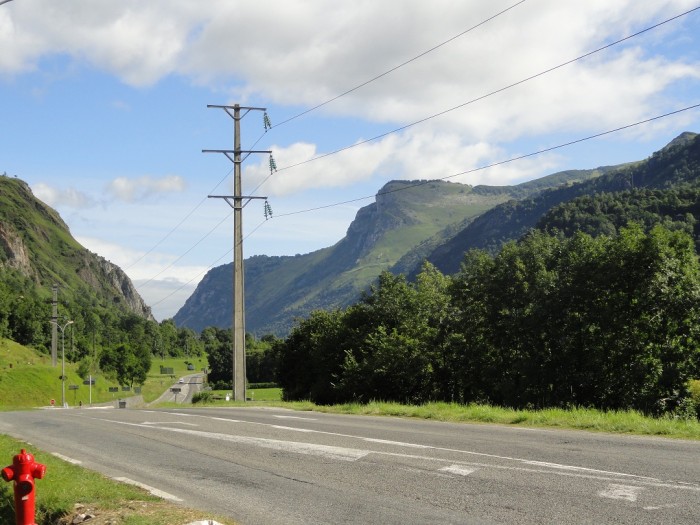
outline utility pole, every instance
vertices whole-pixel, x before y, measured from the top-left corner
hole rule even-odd
[[[52,325],[51,358],[52,356],[52,366],[56,368],[57,362],[57,322],[58,318],[57,307],[58,303],[57,299],[58,289],[58,285],[54,284],[52,288],[53,293],[52,306],[52,316],[50,321]]]
[[[206,107],[223,109],[234,121],[234,150],[201,150],[205,153],[223,153],[228,159],[234,163],[233,196],[209,195],[208,198],[223,198],[233,209],[234,220],[233,257],[233,314],[232,325],[233,347],[233,395],[235,401],[245,401],[246,371],[245,344],[245,304],[243,255],[242,210],[251,199],[266,199],[266,197],[242,196],[242,179],[241,174],[242,154],[249,155],[253,153],[272,153],[268,150],[241,150],[240,121],[248,113],[253,110],[265,112],[267,108],[245,107],[236,104],[232,106],[210,105]],[[241,110],[245,111],[242,116]]]

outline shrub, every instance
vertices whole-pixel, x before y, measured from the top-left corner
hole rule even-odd
[[[213,400],[213,393],[209,391],[201,391],[194,394],[192,399],[192,403],[195,404],[199,403],[204,404],[211,403]]]

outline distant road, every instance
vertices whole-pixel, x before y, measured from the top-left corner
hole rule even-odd
[[[0,432],[9,434],[113,477],[133,480],[158,490],[160,494],[189,506],[233,517],[243,525],[306,524],[632,524],[700,524],[700,442],[494,426],[455,424],[395,418],[348,416],[258,408],[221,408],[176,410],[60,409],[0,413]]]
[[[170,387],[156,400],[152,404],[168,402],[187,404],[191,403],[193,395],[201,390],[203,382],[203,374],[199,373],[184,376],[180,379],[184,382],[180,383],[179,380]]]

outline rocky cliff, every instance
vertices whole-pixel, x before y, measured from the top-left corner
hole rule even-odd
[[[81,246],[71,235],[68,227],[56,211],[36,198],[23,180],[0,175],[0,269],[15,270],[41,287],[49,289],[55,284],[77,293],[86,288],[90,289],[97,298],[144,318],[153,319],[150,309],[137,292],[128,276],[117,266]]]

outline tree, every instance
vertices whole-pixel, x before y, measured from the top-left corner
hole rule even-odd
[[[151,365],[151,354],[144,345],[133,348],[126,344],[120,344],[111,350],[107,350],[102,353],[100,364],[103,371],[110,373],[114,373],[120,385],[132,387],[135,385],[142,385],[145,381]]]
[[[231,386],[232,379],[233,363],[232,342],[231,331],[221,329],[214,327],[207,327],[202,332],[201,336],[207,356],[209,367],[208,378],[210,383],[223,382]]]

